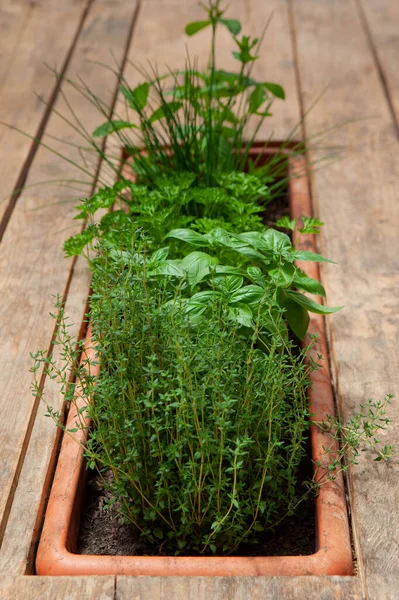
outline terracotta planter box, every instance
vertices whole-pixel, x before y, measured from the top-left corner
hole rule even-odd
[[[80,517],[80,511],[85,489],[85,469],[82,446],[85,442],[85,434],[79,430],[72,440],[71,435],[64,435],[54,481],[52,486],[36,561],[36,571],[38,575],[96,575],[177,576],[259,576],[352,575],[352,557],[344,487],[341,475],[333,482],[329,481],[322,486],[316,501],[316,553],[307,556],[187,557],[78,555],[75,551]],[[322,420],[326,414],[335,414],[328,362],[324,359],[321,369],[312,373],[312,384],[309,394],[310,410],[316,421]],[[291,179],[289,186],[289,197],[292,218],[312,214],[307,177]],[[311,314],[309,333],[318,333],[319,339],[314,352],[327,357],[327,347],[323,316]],[[330,445],[332,440],[314,426],[311,431],[312,459],[323,460],[323,446]],[[300,236],[296,241],[296,247],[315,251],[315,236]],[[306,169],[305,158],[289,158],[289,171],[304,173]],[[319,278],[319,271],[317,263],[305,263],[300,265],[312,278]],[[263,163],[273,150],[264,151],[260,146],[254,146],[250,155],[253,159],[261,152]],[[73,428],[79,406],[73,406],[68,417],[67,427]],[[86,342],[86,353],[93,356],[89,329]]]

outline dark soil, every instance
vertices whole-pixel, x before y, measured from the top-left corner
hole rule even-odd
[[[107,507],[107,502],[111,501],[112,495],[106,489],[104,483],[96,471],[90,471],[87,484],[86,495],[78,537],[77,552],[81,554],[123,556],[134,555],[153,555],[157,553],[155,548],[140,538],[140,533],[134,525],[124,524],[119,516],[117,505]],[[109,480],[113,475],[109,473],[104,478]]]
[[[289,203],[288,192],[278,197],[268,204],[265,210],[265,215],[264,222],[266,226],[278,229],[280,229],[275,227],[275,222],[279,219],[285,216],[290,216],[290,212]],[[290,232],[285,229],[284,228],[283,233],[289,234]]]
[[[129,555],[159,555],[158,548],[141,538],[139,530],[133,524],[123,524],[119,516],[117,506],[106,507],[107,502],[111,499],[111,495],[105,488],[103,481],[95,471],[91,471],[88,478],[86,497],[78,539],[77,552],[81,554]],[[241,545],[236,554],[242,556],[262,556],[307,555],[315,553],[315,529],[314,502],[310,500],[302,503],[294,515],[285,519],[274,531],[269,531],[259,535],[259,543],[255,545]],[[309,457],[304,463],[301,469],[300,479],[309,478],[311,469],[311,462]],[[111,478],[112,474],[107,474],[106,478]]]

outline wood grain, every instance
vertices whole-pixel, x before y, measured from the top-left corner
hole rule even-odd
[[[309,115],[306,124],[308,136],[348,118],[366,117],[332,134],[328,143],[346,145],[345,159],[313,174],[313,191],[320,215],[328,224],[321,244],[323,251],[340,265],[326,267],[323,276],[330,304],[346,304],[345,310],[329,318],[333,372],[341,414],[349,417],[365,397],[398,390],[398,331],[399,263],[396,233],[399,222],[397,145],[394,123],[356,0],[304,1],[292,2],[303,107],[307,109],[327,83],[330,87]],[[0,262],[0,280],[7,305],[0,306],[2,371],[0,375],[4,413],[0,426],[0,450],[3,468],[0,477],[0,515],[7,502],[28,426],[34,427],[1,549],[0,565],[8,572],[22,573],[30,554],[43,485],[51,459],[55,429],[39,410],[35,424],[29,422],[33,403],[29,392],[28,351],[48,345],[52,333],[48,316],[52,293],[66,290],[71,264],[62,258],[61,241],[77,229],[68,229],[73,212],[69,204],[49,205],[54,201],[70,199],[73,194],[47,188],[38,193],[25,190],[9,225]],[[368,600],[396,599],[399,581],[398,514],[399,497],[397,464],[378,465],[367,452],[350,478],[356,546]],[[235,580],[121,578],[117,582],[117,599],[195,598],[274,599],[361,599],[360,582],[357,578],[320,578]],[[234,0],[228,15],[241,18],[250,32],[260,27],[269,9],[275,11],[265,53],[259,66],[262,78],[282,83],[288,92],[288,102],[275,105],[274,135],[281,138],[297,122],[299,113],[285,1]],[[202,17],[196,1],[145,0],[129,58],[143,65],[147,58],[174,66],[184,59],[184,23]],[[6,32],[10,54],[0,67],[0,84],[19,87],[25,102],[9,118],[26,129],[40,121],[44,106],[27,106],[34,78],[22,89],[22,72],[27,73],[29,53],[22,40],[33,40],[40,21],[33,25],[35,10],[57,11],[56,4],[37,2],[32,7],[24,2],[7,0],[0,8],[0,28],[5,21],[4,6],[8,9],[7,23],[12,23],[14,13],[20,17],[13,30]],[[0,598],[113,598],[114,578],[64,578],[0,577]],[[387,0],[361,0],[394,108],[398,111],[396,62],[397,7]],[[121,48],[133,7],[125,1],[111,2],[97,2],[98,20],[91,20],[79,44],[81,54],[111,62],[109,48]],[[29,183],[50,177],[73,176],[73,169],[40,149],[32,167]],[[70,286],[67,309],[77,324],[88,280],[84,265],[78,262]],[[10,141],[5,147],[15,155],[9,172],[1,171],[9,162],[8,150],[0,162],[1,179],[12,186],[30,146]],[[60,6],[58,31],[50,52],[72,38],[65,16],[84,5],[77,1]],[[82,65],[80,58],[69,71],[79,70],[98,91],[113,89],[111,80]],[[49,124],[49,132],[73,142],[75,138],[55,115]],[[193,53],[205,57],[206,32],[188,40]],[[397,420],[385,437],[386,443],[399,440],[397,403],[390,412]],[[232,67],[227,37],[221,40],[224,68]],[[102,122],[87,109],[81,108],[91,129]],[[31,62],[32,69],[39,70],[40,43]],[[50,35],[50,24],[40,22],[43,38]],[[129,83],[140,80],[133,68],[128,70]],[[57,393],[49,387],[50,395],[57,403]],[[36,90],[49,95],[51,86]],[[26,126],[19,120],[27,109]]]
[[[2,89],[8,74],[16,57],[19,45],[24,32],[32,16],[33,10],[33,6],[23,1],[18,1],[6,0],[1,4],[0,11],[0,22],[1,38],[2,42],[0,48],[0,89]]]
[[[56,431],[54,424],[43,416],[44,412],[34,401],[30,391],[31,375],[28,370],[32,363],[29,353],[41,348],[48,349],[53,333],[53,321],[48,315],[53,303],[52,295],[58,292],[68,297],[68,311],[75,320],[75,327],[79,330],[84,304],[87,297],[89,277],[86,266],[79,261],[73,271],[73,262],[63,257],[62,243],[68,236],[79,230],[81,224],[73,221],[72,192],[43,188],[38,196],[27,190],[21,195],[3,240],[0,262],[0,280],[3,295],[8,301],[0,306],[2,368],[1,372],[3,417],[0,426],[0,448],[3,468],[0,473],[0,512],[3,532],[8,521],[7,530],[1,550],[1,568],[10,573],[24,572],[40,522],[37,518],[39,509],[43,506],[43,487],[51,461]],[[94,92],[111,102],[116,86],[116,79],[108,70],[94,67],[90,60],[110,60],[109,48],[112,47],[117,60],[122,59],[135,10],[136,3],[130,3],[128,10],[124,1],[101,0],[94,4],[80,36],[68,74],[72,76],[81,75]],[[31,170],[29,180],[37,178],[46,179],[53,173],[68,179],[75,176],[74,169],[70,164],[40,148]],[[90,104],[82,102],[81,96],[69,88],[68,99],[90,132],[98,125],[99,117]],[[77,138],[76,133],[57,115],[53,113],[46,132],[73,143]],[[61,398],[55,384],[48,386],[48,401],[56,407],[60,405]],[[59,141],[58,148],[72,158],[76,150]],[[68,111],[64,98],[60,97],[55,108],[64,114]],[[23,471],[17,486],[22,464]]]
[[[322,250],[339,264],[324,269],[323,277],[329,305],[346,305],[343,310],[326,319],[330,331],[332,368],[341,415],[347,419],[358,409],[363,400],[369,397],[380,398],[399,389],[399,258],[397,236],[399,221],[399,186],[398,141],[395,134],[395,126],[364,27],[354,1],[319,2],[305,0],[299,3],[292,2],[303,104],[306,110],[324,87],[329,86],[306,120],[306,132],[310,135],[349,119],[353,121],[329,136],[329,143],[344,146],[343,160],[334,162],[328,169],[313,172],[313,194],[322,220],[327,223],[322,240]],[[372,453],[363,453],[357,468],[350,471],[352,517],[357,557],[368,596],[371,600],[385,600],[397,598],[399,582],[399,465],[397,460],[390,464],[374,463]],[[386,443],[399,442],[399,407],[397,400],[388,411],[394,422],[380,438]]]
[[[8,517],[0,550],[0,573],[21,575],[34,572],[34,556],[41,527],[49,489],[57,457],[57,450],[60,433],[53,420],[46,417],[47,409],[45,402],[40,402],[38,408],[17,485]],[[79,258],[74,267],[72,280],[67,295],[65,309],[70,325],[70,334],[78,337],[85,312],[91,277],[85,260]],[[58,411],[61,406],[62,399],[59,386],[54,380],[48,379],[45,383],[45,400]],[[60,356],[60,347],[56,347],[53,356],[58,366],[62,364]]]
[[[268,20],[269,22],[264,39],[259,51],[259,59],[255,64],[253,75],[256,80],[278,83],[284,87],[286,97],[284,101],[276,99],[271,108],[272,117],[265,119],[257,135],[257,139],[265,141],[272,137],[273,140],[280,141],[285,140],[289,137],[297,140],[303,138],[300,123],[301,116],[299,96],[297,88],[295,68],[295,59],[290,30],[288,5],[286,0],[275,0],[264,2],[257,0],[249,0],[243,3],[246,8],[244,12],[243,25],[244,32],[253,36],[260,36]],[[228,12],[234,17],[234,4]]]
[[[114,577],[64,577],[60,578],[42,577],[28,577],[0,576],[0,599],[9,600],[114,600]]]
[[[357,0],[360,14],[369,37],[369,42],[377,64],[382,84],[385,88],[389,103],[397,126],[396,129],[399,138],[399,73],[398,69],[399,57],[399,3],[388,0]]]
[[[84,18],[89,0],[68,0],[62,3],[39,0],[35,2],[25,2],[21,0],[2,0],[0,11],[1,44],[0,59],[0,120],[24,131],[27,136],[0,124],[0,179],[3,183],[0,194],[0,222],[7,211],[9,197],[13,190],[20,187],[26,174],[26,168],[33,158],[32,150],[36,147],[28,136],[40,137],[48,116],[46,105],[38,100],[35,93],[41,96],[50,103],[54,100],[57,83],[48,66],[62,70],[65,66],[73,49],[74,38]],[[17,199],[13,196],[12,203]]]
[[[117,577],[116,594],[116,600],[207,600],[211,599],[224,600],[356,600],[362,600],[360,581],[355,578],[347,577],[238,577],[234,578],[212,577]]]

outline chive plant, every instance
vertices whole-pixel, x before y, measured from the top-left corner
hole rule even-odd
[[[135,114],[136,119],[108,119],[93,132],[94,138],[114,133],[118,135],[127,155],[133,158],[132,167],[138,177],[148,183],[161,174],[183,172],[194,173],[198,182],[210,186],[216,185],[217,176],[222,172],[241,171],[248,162],[248,152],[265,119],[271,116],[270,110],[275,99],[283,100],[285,96],[284,89],[278,84],[270,82],[259,82],[252,77],[253,65],[259,57],[256,53],[259,49],[262,40],[241,34],[241,23],[234,19],[226,19],[219,0],[210,0],[206,11],[208,19],[188,24],[186,28],[187,35],[191,36],[207,28],[211,28],[211,45],[207,67],[202,71],[188,59],[185,69],[159,75],[154,67],[150,72],[142,71],[147,80],[132,90],[124,79],[119,88],[129,110]],[[219,27],[226,27],[231,34],[236,49],[232,54],[239,64],[237,72],[226,71],[217,67],[215,46]],[[286,176],[286,155],[282,152],[277,152],[266,169],[272,176],[277,189],[281,186],[281,175]],[[255,121],[253,133],[249,140],[244,140],[248,122]],[[292,152],[303,152],[304,146],[299,142]]]

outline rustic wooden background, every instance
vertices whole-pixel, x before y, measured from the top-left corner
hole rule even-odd
[[[54,78],[51,67],[71,79],[80,76],[89,87],[111,104],[118,102],[115,76],[97,62],[121,67],[132,86],[141,79],[132,64],[145,65],[147,60],[175,67],[183,64],[187,42],[191,54],[205,59],[208,38],[205,31],[186,42],[184,24],[202,18],[202,11],[194,0],[0,0],[0,119],[32,137],[0,125],[0,276],[1,292],[0,315],[0,458],[0,598],[171,599],[177,598],[270,599],[348,599],[393,600],[399,598],[399,489],[398,460],[388,465],[374,462],[370,453],[363,454],[359,466],[350,472],[348,484],[358,575],[352,578],[306,578],[174,579],[114,577],[62,578],[31,577],[34,552],[40,528],[47,484],[55,462],[56,432],[42,405],[31,396],[30,352],[52,346],[53,322],[49,315],[56,292],[62,295],[75,332],[80,328],[90,279],[84,261],[63,258],[62,242],[80,228],[73,220],[76,191],[42,181],[79,179],[80,195],[88,194],[95,184],[93,177],[81,173],[42,145],[47,144],[74,160],[81,160],[74,146],[80,139],[67,122],[73,111],[90,133],[102,119],[69,85]],[[230,0],[229,16],[239,18],[249,33],[259,33],[267,19],[273,14],[257,67],[259,77],[284,84],[288,100],[274,104],[274,117],[259,134],[259,139],[283,139],[306,116],[296,135],[311,138],[332,128],[322,141],[332,154],[339,147],[341,158],[312,169],[312,192],[316,213],[327,223],[320,241],[322,252],[339,263],[322,269],[330,305],[346,305],[344,310],[328,318],[332,373],[340,416],[349,418],[365,398],[399,392],[399,244],[396,236],[399,223],[399,3],[393,0]],[[383,438],[388,443],[399,442],[399,408],[396,400],[389,411],[395,422]],[[219,45],[221,67],[231,67],[230,47],[223,36]],[[60,405],[59,391],[52,381],[43,381],[51,404]],[[321,157],[314,149],[311,162]]]

